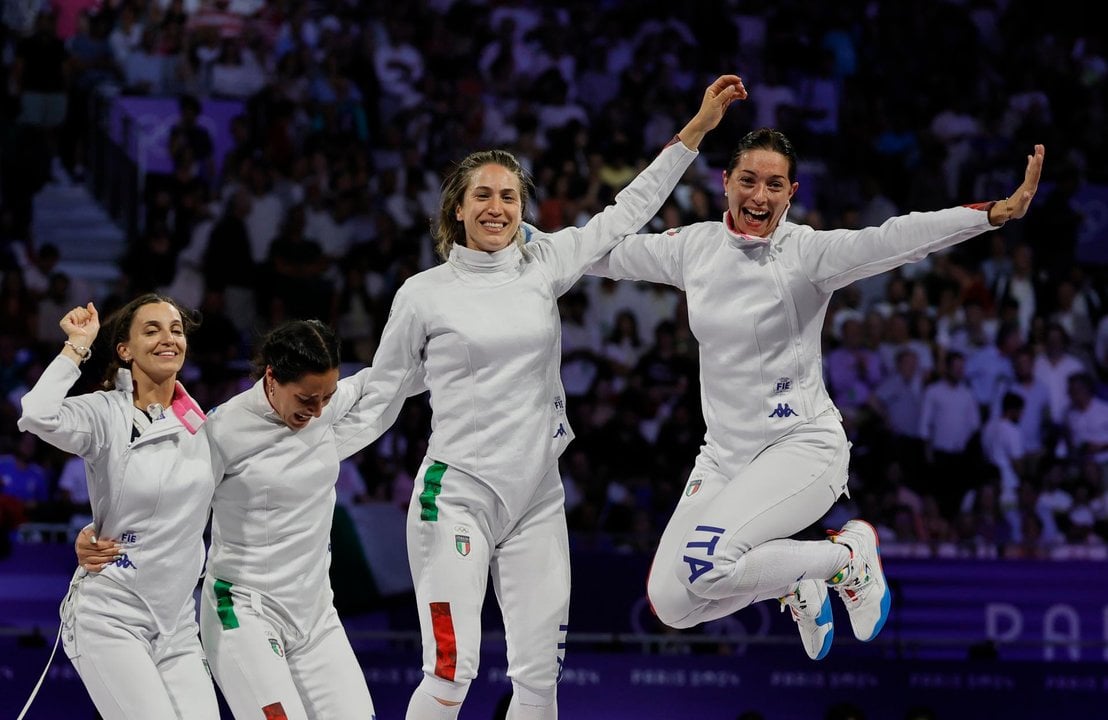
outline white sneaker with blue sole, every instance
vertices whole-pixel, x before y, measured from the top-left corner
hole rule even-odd
[[[833,617],[826,583],[820,580],[806,579],[798,582],[790,593],[780,599],[782,612],[787,606],[797,626],[805,649],[809,657],[814,660],[820,660],[827,655],[831,647],[834,635]]]
[[[846,523],[840,531],[831,534],[830,541],[846,546],[850,551],[850,559],[839,581],[830,583],[845,604],[855,636],[860,641],[867,642],[876,637],[883,627],[888,617],[891,603],[891,593],[883,572],[877,533],[873,526],[863,520],[851,520]]]

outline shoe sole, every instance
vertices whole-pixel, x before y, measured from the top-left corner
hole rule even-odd
[[[834,636],[833,617],[830,599],[830,595],[824,595],[820,613],[816,619],[817,625],[831,624],[831,627],[824,639],[823,643],[817,655],[811,658],[818,661],[826,657],[830,650],[832,645]]]

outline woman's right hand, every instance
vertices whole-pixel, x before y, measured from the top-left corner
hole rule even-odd
[[[122,555],[122,545],[115,541],[97,538],[92,525],[87,525],[77,536],[74,545],[80,566],[88,572],[93,573],[99,572],[108,564],[116,561]]]
[[[97,336],[100,326],[98,313],[93,303],[89,302],[85,307],[78,306],[67,312],[59,322],[59,326],[66,335],[68,341],[79,347],[90,347]]]

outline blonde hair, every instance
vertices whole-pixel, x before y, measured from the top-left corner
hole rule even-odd
[[[516,176],[520,186],[520,221],[526,217],[533,184],[529,175],[516,158],[509,152],[502,150],[487,150],[472,153],[456,164],[443,181],[438,214],[432,222],[431,233],[435,243],[435,250],[442,260],[447,260],[454,244],[465,244],[466,238],[464,224],[456,218],[456,209],[462,205],[474,173],[480,168],[489,164],[500,165]],[[523,235],[521,227],[517,232],[515,242],[522,247]]]

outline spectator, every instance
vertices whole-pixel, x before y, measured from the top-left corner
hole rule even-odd
[[[871,399],[871,404],[888,429],[892,441],[887,456],[898,460],[911,479],[917,481],[923,458],[923,446],[921,432],[923,381],[917,353],[909,348],[903,348],[897,353],[895,371],[887,376],[876,389]]]
[[[36,458],[38,439],[33,435],[24,432],[18,438],[11,453],[0,454],[0,492],[19,501],[22,505],[28,520],[40,519],[40,514],[52,497],[51,479],[47,470]]]
[[[583,292],[571,291],[560,298],[562,360],[561,369],[564,387],[567,397],[574,401],[590,391],[601,370],[600,363],[601,339],[595,326],[587,322],[588,298]]]
[[[1070,342],[1068,334],[1061,325],[1051,324],[1047,327],[1044,350],[1036,357],[1034,368],[1035,378],[1045,385],[1049,393],[1051,421],[1059,426],[1064,422],[1066,410],[1069,404],[1068,383],[1070,376],[1085,371],[1085,367],[1070,351]]]
[[[213,183],[216,179],[213,138],[210,130],[201,123],[202,105],[196,97],[186,94],[180,96],[178,100],[179,118],[170,129],[169,138],[169,152],[172,157],[177,157],[187,148],[191,153],[192,160],[198,167],[200,176],[208,183]]]
[[[1026,470],[1026,454],[1023,446],[1019,423],[1024,407],[1024,402],[1020,394],[1006,393],[1002,400],[999,414],[991,418],[982,431],[981,444],[987,461],[996,469],[1000,479],[999,502],[1015,540],[1021,540],[1017,493]]]
[[[1017,394],[1024,400],[1024,407],[1019,422],[1021,441],[1027,460],[1028,469],[1036,468],[1044,450],[1044,445],[1050,445],[1045,433],[1051,422],[1049,392],[1044,384],[1034,376],[1034,351],[1028,346],[1022,346],[1015,354],[1013,362],[1014,376],[1011,382],[998,388],[998,393],[992,413],[995,415],[1000,413],[1003,396],[1009,393]]]
[[[1068,393],[1070,404],[1066,416],[1066,429],[1070,446],[1078,463],[1093,462],[1100,468],[1101,473],[1099,493],[1108,489],[1108,402],[1094,396],[1095,381],[1090,374],[1080,372],[1068,377]]]
[[[617,393],[623,390],[631,373],[645,350],[634,313],[625,309],[616,314],[615,326],[602,344],[601,353],[607,362],[608,370],[611,374],[613,389]]]
[[[30,143],[45,150],[40,157],[44,158],[48,167],[53,163],[53,179],[62,179],[59,131],[67,116],[69,79],[69,52],[59,37],[54,34],[55,16],[49,11],[43,11],[38,16],[33,34],[17,42],[9,78],[10,90],[19,97],[20,111],[17,122]],[[33,173],[38,176],[38,183],[32,178],[27,201],[49,175],[47,170],[39,169]],[[20,216],[20,226],[30,219],[28,206],[26,218]]]
[[[855,318],[848,318],[841,325],[841,345],[827,354],[827,369],[830,394],[837,407],[849,414],[855,413],[869,402],[871,394],[881,380],[881,363],[879,353],[863,345],[863,324]]]
[[[955,351],[946,357],[946,371],[942,379],[931,384],[924,391],[919,432],[925,441],[925,451],[931,476],[931,488],[944,515],[949,518],[955,517],[963,495],[976,484],[976,464],[971,443],[980,428],[980,416],[976,399],[965,383],[965,358]]]
[[[1010,385],[1014,380],[1013,356],[1022,344],[1019,327],[1015,324],[1003,326],[998,330],[995,343],[987,345],[974,351],[968,356],[966,364],[966,373],[969,384],[975,395],[983,417],[987,415],[998,394],[999,388]]]

